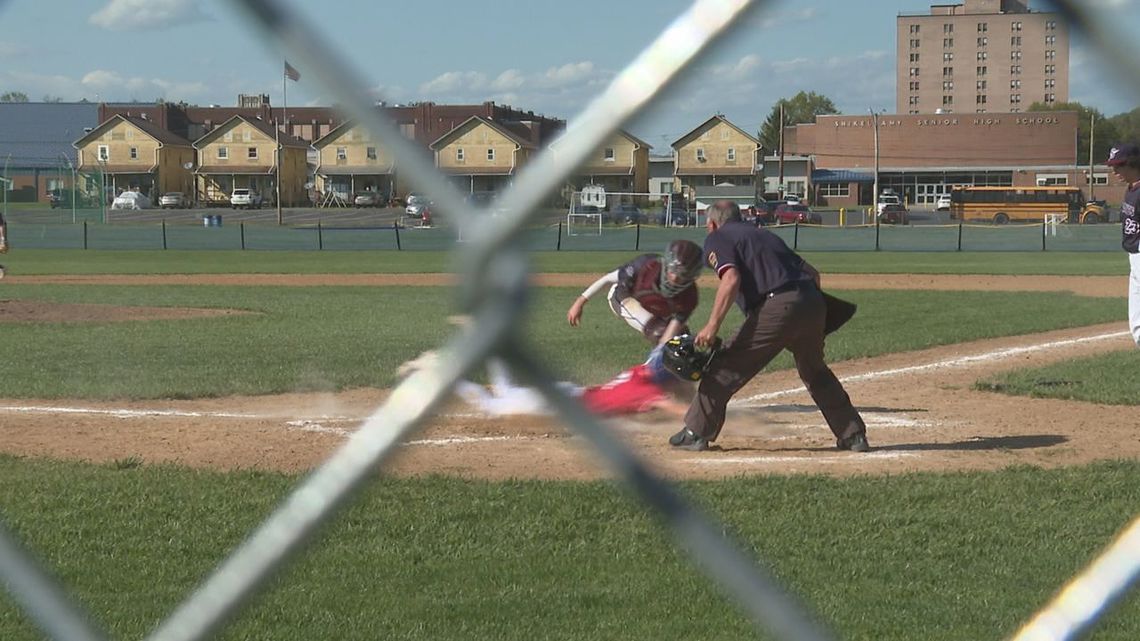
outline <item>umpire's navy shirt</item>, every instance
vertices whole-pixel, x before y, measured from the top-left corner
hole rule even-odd
[[[746,313],[758,307],[766,300],[768,293],[799,281],[813,281],[813,277],[804,268],[804,260],[790,249],[780,237],[766,230],[741,221],[728,221],[706,237],[704,248],[706,262],[720,277],[727,268],[734,267],[740,276],[740,287],[736,302],[740,309]]]

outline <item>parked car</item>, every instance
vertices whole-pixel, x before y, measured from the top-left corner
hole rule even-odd
[[[657,214],[656,223],[661,226],[686,227],[695,224],[694,216],[688,213],[682,204],[678,203],[673,206],[670,211],[663,210]]]
[[[619,203],[608,214],[609,219],[616,224],[623,225],[643,224],[647,218],[644,212],[638,207],[631,203]]]
[[[777,206],[774,212],[774,216],[776,224],[790,224],[794,223],[815,224],[822,224],[822,218],[819,214],[812,211],[808,205],[782,203]]]
[[[191,205],[189,198],[182,192],[168,192],[159,197],[159,207],[164,209],[181,208],[189,208]]]
[[[136,191],[125,191],[114,198],[111,205],[111,209],[116,210],[138,210],[151,208],[152,204],[148,197]]]
[[[940,195],[937,199],[935,207],[936,211],[948,211],[951,207],[951,199],[949,195]]]
[[[878,217],[880,223],[887,224],[899,224],[904,225],[909,224],[909,213],[906,207],[901,204],[888,204],[882,208]]]
[[[881,214],[885,206],[890,205],[897,205],[902,204],[901,198],[893,192],[889,191],[885,191],[878,197],[877,214]]]
[[[764,226],[776,224],[775,213],[776,208],[782,203],[776,201],[758,200],[749,209],[747,214],[742,210],[745,221],[758,226]]]
[[[430,210],[430,203],[421,201],[406,206],[405,211],[406,216],[410,218],[426,219],[430,219],[431,215]]]
[[[246,209],[262,207],[262,196],[253,190],[246,188],[235,188],[231,193],[230,203],[232,208],[237,209],[245,208]]]
[[[795,194],[785,194],[784,201],[789,204],[802,204],[800,196]]]
[[[386,205],[387,201],[383,194],[375,191],[363,191],[355,195],[353,203],[356,208],[367,207],[382,207]]]

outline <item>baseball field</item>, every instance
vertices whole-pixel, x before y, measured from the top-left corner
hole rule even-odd
[[[1140,512],[1140,438],[1135,418],[1140,358],[1124,323],[1128,265],[1120,253],[946,253],[822,252],[805,256],[824,273],[823,288],[860,305],[854,320],[828,339],[828,357],[869,426],[870,454],[841,453],[784,355],[737,396],[717,448],[703,453],[672,452],[665,439],[680,426],[664,415],[641,415],[608,423],[638,455],[712,516],[823,623],[842,639],[997,639],[1011,635]],[[7,276],[0,283],[0,517],[113,638],[140,638],[154,628],[306,475],[330,455],[390,395],[399,365],[444,342],[455,330],[446,319],[459,311],[451,262],[440,252],[98,252],[25,250],[6,255]],[[219,635],[224,639],[737,639],[757,636],[747,618],[674,547],[656,519],[612,481],[595,454],[556,417],[486,417],[455,399],[411,438],[346,510]],[[550,252],[535,255],[529,312],[518,330],[549,368],[577,384],[600,383],[644,356],[644,345],[597,300],[587,307],[581,328],[567,326],[565,308],[587,283],[634,255],[630,252]],[[1140,638],[1140,600],[1132,593],[1099,621],[1092,639]],[[0,597],[0,639],[43,638],[8,596]],[[716,283],[707,274],[694,324],[703,323]]]

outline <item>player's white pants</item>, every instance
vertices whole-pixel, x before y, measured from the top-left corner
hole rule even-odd
[[[1135,343],[1140,347],[1140,253],[1134,254],[1129,252],[1130,271],[1128,295],[1128,312],[1129,328]]]
[[[644,334],[650,323],[655,317],[648,311],[635,299],[631,297],[625,298],[619,298],[617,291],[618,286],[614,285],[610,288],[607,298],[611,311],[638,332]]]

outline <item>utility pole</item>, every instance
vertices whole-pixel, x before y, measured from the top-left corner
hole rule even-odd
[[[275,158],[276,176],[275,180],[276,196],[276,203],[277,221],[279,225],[283,225],[283,219],[281,201],[281,159],[282,157],[280,139],[279,141],[280,127],[275,125]]]
[[[1093,149],[1094,145],[1095,125],[1095,114],[1090,114],[1090,129],[1089,152],[1089,192],[1088,201],[1093,202],[1095,189],[1094,164]]]
[[[873,108],[870,111],[873,118],[874,140],[874,166],[873,203],[874,213],[876,224],[878,220],[879,182],[879,157],[880,153],[879,138],[879,128],[878,115]]]
[[[785,195],[784,174],[784,104],[782,100],[779,104],[780,108],[779,143],[779,164],[778,191],[780,199],[783,199]]]

